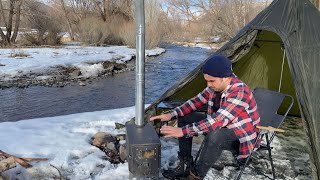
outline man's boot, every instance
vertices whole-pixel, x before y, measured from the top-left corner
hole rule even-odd
[[[192,156],[188,157],[183,157],[180,152],[178,154],[179,162],[177,166],[175,168],[166,170],[161,174],[166,178],[171,179],[178,179],[187,176],[189,172],[193,162],[193,160]]]
[[[191,169],[187,177],[186,176],[186,180],[201,180],[204,179],[196,175],[196,173],[194,173]]]

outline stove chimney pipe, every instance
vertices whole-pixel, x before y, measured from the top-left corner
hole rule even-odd
[[[135,0],[135,5],[136,27],[136,90],[135,117],[135,124],[138,126],[142,127],[144,124],[144,116],[145,84],[145,31],[145,19],[144,4],[144,0]]]

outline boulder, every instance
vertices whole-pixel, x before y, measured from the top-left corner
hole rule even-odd
[[[105,132],[99,132],[97,133],[96,133],[92,139],[92,140],[91,144],[97,147],[103,151],[104,152],[105,152],[107,160],[111,162],[111,163],[118,164],[124,162],[124,161],[126,158],[126,156],[123,151],[123,149],[125,148],[121,147],[120,142],[123,138],[125,136],[120,135],[118,136],[114,136],[109,133]],[[120,150],[121,148],[121,152]]]
[[[15,162],[14,157],[8,157],[10,158],[0,159],[0,172],[2,172],[12,168],[16,167],[16,163]]]

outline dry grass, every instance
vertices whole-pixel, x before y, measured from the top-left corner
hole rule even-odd
[[[21,49],[12,49],[11,54],[10,52],[10,57],[15,58],[23,58],[28,57],[31,55],[29,53]]]
[[[125,24],[124,24],[122,28],[120,29],[119,34],[120,36],[123,40],[126,45],[130,47],[134,47],[136,46],[136,42],[135,25],[133,22],[129,22]]]
[[[149,49],[153,48],[159,45],[162,39],[162,35],[159,29],[158,25],[154,24],[149,24],[151,25],[146,25],[145,40],[145,46],[148,50]],[[133,22],[129,22],[125,24],[124,24],[120,31],[120,37],[123,39],[124,43],[130,47],[135,47],[136,45],[136,34],[135,23]]]
[[[103,21],[92,18],[88,18],[81,21],[79,27],[79,37],[81,41],[87,44],[93,44],[98,45],[103,44],[104,40],[105,39],[109,36],[110,32],[110,31],[106,23],[103,22]]]

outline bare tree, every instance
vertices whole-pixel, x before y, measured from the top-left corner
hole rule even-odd
[[[120,16],[126,20],[129,21],[133,19],[131,11],[132,3],[133,3],[132,0],[120,0],[122,1],[114,0],[92,0],[95,5],[95,6],[99,13],[102,20],[106,22],[108,17],[115,16]]]
[[[73,39],[74,41],[74,35],[73,31],[72,26],[69,15],[68,16],[69,12],[67,10],[64,0],[60,0],[62,11],[63,9],[64,16],[67,22],[70,36],[72,41]]]
[[[35,45],[42,45],[44,44],[55,45],[60,43],[60,39],[61,25],[60,20],[59,18],[55,16],[54,12],[51,7],[43,3],[36,0],[29,0],[26,4],[26,14],[28,14],[27,18],[29,27],[36,29],[36,32],[29,33],[25,33],[24,35],[27,40],[31,43]]]
[[[0,10],[1,16],[0,20],[4,23],[6,32],[5,34],[1,28],[0,30],[0,34],[2,41],[2,43],[6,45],[11,45],[9,44],[14,43],[17,37],[20,24],[21,8],[23,1],[24,0],[11,0],[7,1],[0,1]]]
[[[64,14],[65,19],[69,19],[70,24],[75,25],[76,25],[83,19],[95,13],[95,6],[92,0],[52,0],[51,3],[52,7],[57,10]]]
[[[190,36],[195,35],[208,36],[218,34],[222,35],[226,38],[230,38],[234,36],[236,32],[246,25],[249,22],[268,4],[269,4],[268,0],[264,1],[248,0],[184,0],[166,0],[167,6],[166,8],[169,12],[169,16],[174,17],[173,14],[178,15],[181,21],[189,32],[187,32]]]

